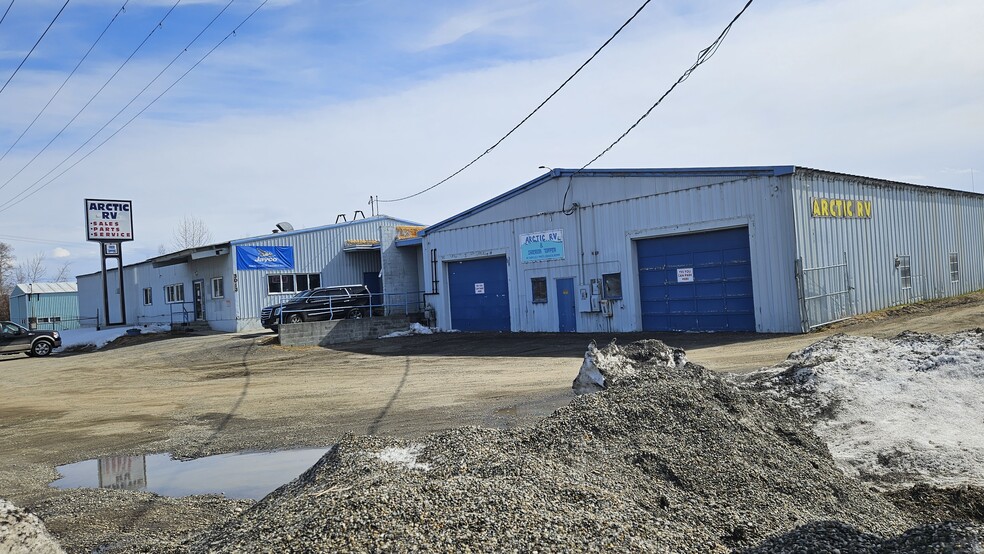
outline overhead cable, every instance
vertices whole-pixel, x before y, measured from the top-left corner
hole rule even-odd
[[[153,105],[197,67],[211,54],[230,38],[237,35],[237,31],[249,21],[269,0],[264,0],[241,21],[236,27],[209,50],[148,104],[128,120],[119,128],[80,158],[55,176],[43,184],[39,181],[4,203],[0,204],[0,213],[6,211],[37,193],[58,179],[87,158],[118,134]]]
[[[1,94],[21,68],[27,61],[47,33],[57,20],[67,6],[70,0],[66,0],[63,6],[55,16],[30,50],[11,75],[0,89]],[[6,13],[5,11],[4,17],[6,17]],[[8,12],[10,7],[8,5]],[[13,2],[11,4],[12,7]]]
[[[15,0],[11,0],[2,17],[0,17],[0,25],[3,25],[2,24],[13,5]]]
[[[226,4],[198,34],[146,85],[126,104],[119,110],[104,124],[87,139],[53,168],[36,180],[34,184],[42,181],[56,171],[66,163],[93,140],[125,111],[149,89],[179,58],[191,48],[194,44],[216,21],[231,5],[236,0],[229,0]]]
[[[391,203],[406,200],[423,194],[437,187],[453,178],[468,168],[496,148],[536,113],[589,64],[625,27],[629,25],[652,0],[646,0],[612,35],[559,86],[535,108],[518,123],[497,141],[476,157],[456,171],[440,181],[418,192],[400,198],[381,200],[376,200],[381,203]]]
[[[164,22],[167,18],[181,2],[181,0],[177,0],[164,16],[154,27],[151,31],[109,78],[92,96],[61,130],[36,154],[19,170],[2,184],[0,190],[5,187],[32,164],[42,153],[46,151],[85,110],[113,80],[128,63],[149,40],[157,30],[162,27]]]
[[[566,202],[574,177],[589,166],[606,154],[641,123],[644,119],[648,117],[657,106],[679,85],[688,79],[695,70],[711,58],[715,54],[737,20],[742,16],[754,0],[748,0],[744,6],[734,17],[715,40],[707,47],[699,52],[696,61],[631,125],[616,139],[607,147],[597,155],[570,175],[562,206],[565,213],[573,213],[573,204],[570,211],[567,207]]]
[[[45,112],[58,95],[77,71],[81,65],[100,41],[121,13],[123,13],[129,0],[127,0],[110,21],[95,41],[89,48],[66,78],[24,131],[20,134],[14,142],[0,157],[1,162],[19,142]],[[1,24],[3,19],[0,19]]]

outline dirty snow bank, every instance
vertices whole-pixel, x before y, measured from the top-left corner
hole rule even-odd
[[[181,552],[317,551],[350,552],[407,551],[502,551],[719,552],[754,545],[768,537],[814,520],[835,519],[868,532],[899,533],[912,523],[898,509],[839,470],[822,442],[804,426],[795,411],[756,392],[744,390],[697,365],[682,362],[680,354],[656,340],[595,350],[609,363],[594,361],[604,379],[605,391],[580,396],[532,428],[509,430],[460,428],[409,440],[368,436],[346,436],[307,473],[267,496],[241,515],[181,545]],[[603,374],[617,366],[620,376]]]
[[[63,550],[56,539],[52,537],[41,520],[35,515],[30,512],[18,507],[6,500],[0,498],[0,554],[19,554],[23,553],[40,554],[65,554]]]
[[[980,411],[984,394],[984,330],[947,335],[936,335],[907,332],[889,340],[841,335],[829,337],[791,355],[784,364],[747,376],[749,385],[799,409],[813,425],[814,431],[826,442],[839,465],[850,475],[885,483],[925,482],[937,485],[984,485],[984,417]]]
[[[91,345],[98,349],[118,338],[125,335],[129,329],[139,329],[142,334],[158,333],[170,331],[170,324],[151,324],[146,326],[114,327],[97,330],[93,328],[82,328],[59,331],[62,341],[62,346],[55,352],[61,352],[68,348]]]
[[[415,335],[429,335],[435,333],[435,329],[430,328],[416,322],[411,324],[408,330],[394,332],[378,337],[382,339],[389,338],[403,337]]]

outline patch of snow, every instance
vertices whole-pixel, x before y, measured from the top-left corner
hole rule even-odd
[[[433,334],[438,331],[436,329],[427,327],[419,323],[413,323],[408,330],[395,332],[379,337],[380,338],[388,338],[403,337],[415,335],[428,335]]]
[[[110,342],[124,335],[131,329],[139,329],[142,334],[158,333],[170,331],[170,324],[151,324],[146,326],[114,327],[97,330],[93,328],[82,328],[59,331],[62,341],[62,346],[54,351],[59,352],[71,347],[91,345],[98,349],[103,347]]]
[[[923,481],[941,485],[971,484],[984,485],[984,420],[981,409],[984,392],[984,334],[976,331],[949,335],[904,333],[890,340],[839,335],[826,339],[792,355],[781,365],[749,376],[750,381],[797,408],[813,422],[814,429],[826,442],[833,456],[848,474],[889,482]]]
[[[427,471],[431,468],[430,464],[418,462],[417,459],[423,450],[423,444],[412,444],[407,447],[387,447],[376,455],[381,461],[404,466],[410,469],[418,469],[423,471]]]

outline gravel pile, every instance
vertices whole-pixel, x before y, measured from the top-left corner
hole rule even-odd
[[[824,536],[824,524],[800,527],[815,521],[838,520],[830,529],[859,529],[858,534],[896,535],[914,523],[893,505],[843,474],[835,465],[824,444],[802,424],[797,412],[757,392],[744,390],[686,360],[682,353],[653,340],[589,350],[581,376],[595,370],[602,375],[601,392],[580,396],[534,427],[508,431],[474,428],[455,429],[412,441],[349,435],[297,480],[275,491],[241,515],[175,548],[181,552],[428,551],[502,552],[507,551],[720,552],[755,546],[770,536],[791,531]]]
[[[808,524],[780,536],[769,539],[754,548],[741,550],[741,554],[811,554],[821,552],[863,554],[912,554],[945,553],[978,554],[984,551],[980,529],[965,523],[946,522],[919,526],[893,538],[885,538],[862,532],[853,527],[837,521],[822,521]]]

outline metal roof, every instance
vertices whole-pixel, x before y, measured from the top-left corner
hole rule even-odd
[[[419,235],[424,236],[512,198],[557,177],[578,175],[583,176],[606,176],[611,177],[630,176],[634,177],[682,175],[691,176],[720,175],[760,175],[775,176],[791,174],[797,169],[794,165],[778,166],[719,167],[701,168],[632,168],[610,169],[588,169],[582,170],[555,168],[545,174],[476,206],[426,228]]]
[[[43,282],[41,283],[17,284],[14,291],[11,293],[11,297],[31,294],[72,293],[77,293],[77,283],[61,282]]]
[[[229,241],[233,245],[243,244],[248,242],[315,232],[343,227],[356,224],[360,224],[372,221],[391,221],[416,226],[422,225],[419,223],[383,215],[376,216],[339,223],[285,232],[273,233]]]

